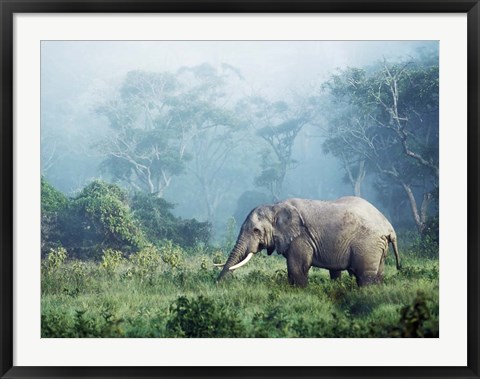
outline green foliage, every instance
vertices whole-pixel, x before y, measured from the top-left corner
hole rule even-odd
[[[439,247],[439,220],[438,216],[436,217],[432,217],[427,220],[425,227],[421,236],[417,241],[417,245],[413,247],[418,251],[420,251],[427,257],[433,258],[438,257]]]
[[[254,327],[253,336],[251,337],[262,338],[281,337],[288,334],[288,329],[291,327],[288,315],[284,311],[278,304],[273,306],[268,306],[264,312],[258,312],[253,315],[252,322]]]
[[[438,258],[439,248],[439,217],[432,217],[427,220],[423,233],[421,234],[411,231],[406,231],[401,233],[403,241],[408,241],[407,246],[407,254],[420,255],[423,257],[434,259]]]
[[[167,240],[163,244],[160,249],[160,253],[162,260],[166,263],[172,268],[178,268],[182,264],[183,258],[183,253],[182,249],[178,246]]]
[[[174,215],[170,211],[175,207],[165,200],[154,195],[141,192],[136,192],[132,198],[131,205],[135,218],[139,221],[147,237],[150,241],[154,241],[162,239],[171,239],[175,235],[176,219]]]
[[[228,280],[216,284],[219,269],[212,264],[225,259],[222,252],[205,248],[185,250],[172,242],[165,241],[158,247],[146,246],[126,259],[117,251],[105,249],[102,262],[70,260],[61,251],[55,251],[42,260],[42,337],[187,337],[346,338],[433,337],[438,336],[439,296],[438,257],[430,258],[405,243],[402,252],[403,270],[397,271],[392,257],[387,257],[384,283],[358,288],[354,278],[345,273],[335,281],[330,280],[327,270],[311,269],[307,288],[292,287],[288,284],[285,260],[281,257],[256,255],[248,265],[234,272]]]
[[[50,337],[77,338],[117,337],[123,334],[120,325],[124,320],[117,319],[109,307],[104,307],[101,311],[99,315],[88,312],[87,309],[78,309],[74,311],[73,317],[70,315],[54,313],[44,313],[41,318],[42,330],[42,337],[46,338]]]
[[[134,254],[129,257],[130,261],[132,264],[131,272],[142,280],[149,278],[157,271],[160,265],[161,259],[161,254],[157,248],[153,246],[148,246]]]
[[[47,272],[51,272],[56,270],[60,268],[64,263],[67,258],[68,254],[66,250],[64,248],[60,247],[59,248],[50,250],[46,257],[42,262],[43,267],[45,268]]]
[[[211,235],[211,224],[207,222],[199,222],[194,219],[183,219],[175,217],[171,212],[173,205],[164,200],[153,195],[137,193],[130,199],[127,193],[116,185],[97,180],[89,184],[74,199],[69,199],[51,186],[46,180],[42,178],[42,255],[46,255],[49,250],[63,246],[75,257],[83,259],[101,259],[104,252],[109,249],[119,251],[125,256],[132,254],[148,244],[157,244],[166,239],[186,247],[193,247],[207,244]]]
[[[41,210],[42,214],[47,213],[58,213],[63,211],[68,204],[68,198],[59,191],[57,190],[42,176],[41,179]]]
[[[61,230],[64,214],[68,206],[69,202],[68,198],[52,186],[42,177],[41,180],[41,247],[42,255],[44,255],[51,249],[61,246]]]
[[[225,258],[222,252],[220,251],[216,251],[214,254],[212,261],[215,264],[222,264],[225,260]]]
[[[242,331],[241,322],[236,314],[228,311],[225,307],[218,306],[214,301],[203,296],[191,299],[181,296],[176,301],[170,308],[171,316],[167,323],[167,328],[174,337],[208,338],[235,337],[240,336]]]
[[[195,219],[188,219],[179,221],[177,232],[177,238],[174,239],[183,246],[192,247],[202,243],[207,244],[211,236],[212,230],[212,225],[208,222],[200,222]]]
[[[145,239],[129,207],[127,194],[119,187],[102,181],[96,180],[85,187],[73,201],[73,206],[78,216],[85,221],[82,227],[83,231],[94,231],[94,241],[101,246],[107,246],[112,248],[134,250],[138,249],[145,243]]]
[[[163,199],[151,194],[138,192],[133,196],[131,206],[135,217],[140,223],[141,227],[150,242],[155,243],[160,240],[167,239],[186,247],[192,247],[199,243],[208,243],[211,235],[211,224],[207,222],[199,222],[194,219],[187,220],[176,217],[170,211],[175,207]]]
[[[206,257],[202,257],[202,258],[200,266],[201,270],[207,270],[208,268],[208,261]]]
[[[326,117],[323,127],[327,136],[323,145],[324,151],[340,158],[346,174],[357,195],[366,175],[372,177],[384,205],[390,208],[392,214],[398,214],[397,205],[404,201],[409,203],[411,224],[415,224],[418,230],[422,232],[423,225],[429,215],[435,215],[438,202],[439,129],[438,78],[438,55],[435,57],[418,56],[416,60],[405,62],[383,62],[368,68],[355,68],[349,67],[334,74],[323,84],[324,94],[322,104]]]
[[[419,291],[412,303],[405,306],[401,309],[400,326],[392,330],[391,336],[396,337],[418,338],[421,337],[439,337],[438,324],[433,325],[428,325],[431,320],[430,308],[427,303],[427,297],[423,291]]]
[[[100,259],[104,249],[120,250],[127,254],[136,251],[145,244],[145,238],[129,207],[127,194],[120,187],[97,180],[88,185],[74,198],[69,201],[62,214],[61,222],[57,226],[56,230],[58,234],[60,243],[71,253],[72,257]]]
[[[121,265],[125,262],[125,259],[122,252],[110,249],[107,249],[103,251],[102,261],[100,266],[108,272],[110,273],[113,272]]]

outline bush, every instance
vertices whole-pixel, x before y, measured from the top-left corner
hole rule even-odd
[[[166,239],[186,247],[193,247],[199,243],[203,243],[207,244],[211,236],[211,224],[208,222],[200,222],[195,219],[182,219],[174,216],[171,212],[175,206],[162,198],[159,198],[153,194],[137,193],[132,197],[132,208],[134,216],[139,222],[149,241],[153,243]]]
[[[103,253],[101,267],[110,273],[114,272],[119,266],[126,262],[122,252],[110,249],[106,249]]]
[[[160,265],[161,256],[157,248],[153,246],[147,246],[138,252],[130,256],[130,261],[132,264],[132,274],[136,275],[142,280],[149,277],[157,271]]]
[[[229,312],[225,308],[214,303],[211,299],[201,296],[194,299],[190,299],[184,296],[180,296],[170,308],[171,316],[167,323],[167,328],[172,337],[199,337],[203,338],[236,337],[240,336],[242,333],[241,323],[236,314]]]
[[[52,249],[58,248],[61,244],[61,231],[62,219],[69,203],[68,198],[52,186],[42,177],[41,180],[41,251],[43,256]]]
[[[63,265],[68,256],[68,255],[67,251],[62,247],[60,247],[56,249],[51,249],[44,260],[42,262],[43,266],[49,274],[50,273],[58,269],[59,269],[59,267]]]
[[[401,311],[400,326],[392,330],[390,334],[393,337],[417,338],[422,337],[436,338],[439,336],[438,323],[434,323],[434,325],[428,325],[431,320],[431,316],[428,304],[428,299],[424,293],[419,291],[412,303],[403,307]]]
[[[117,337],[122,335],[122,331],[119,325],[124,321],[115,316],[111,309],[107,306],[102,309],[100,315],[88,313],[86,309],[79,309],[75,310],[73,318],[64,313],[59,313],[52,311],[43,313],[41,317],[42,333],[42,338],[87,338],[110,337]]]
[[[62,236],[62,243],[75,257],[83,259],[88,258],[100,259],[105,249],[121,250],[129,254],[135,252],[145,244],[145,238],[129,207],[127,194],[117,186],[97,180],[84,187],[80,194],[69,202],[61,228]]]
[[[265,312],[259,312],[254,315],[252,322],[254,328],[253,337],[258,338],[262,338],[281,337],[286,335],[291,326],[291,323],[286,313],[277,305],[269,305]]]
[[[194,219],[183,219],[175,217],[171,212],[174,206],[163,199],[151,194],[137,193],[130,199],[127,193],[116,185],[97,180],[87,185],[74,199],[69,199],[50,185],[46,180],[42,178],[42,256],[46,255],[50,249],[65,246],[74,258],[101,260],[105,250],[109,249],[122,252],[127,256],[138,251],[148,244],[157,244],[166,239],[185,247],[194,247],[200,245],[207,245],[211,235],[211,224],[207,222],[200,222]]]
[[[403,250],[410,253],[415,256],[419,256],[432,259],[437,259],[439,252],[439,217],[432,217],[426,222],[424,231],[421,235],[416,231],[403,231],[398,240],[403,241],[401,249],[401,255]]]
[[[183,262],[183,251],[177,244],[176,246],[173,242],[168,240],[163,242],[162,246],[160,248],[160,254],[164,262],[168,264],[172,268],[176,268],[180,266]]]

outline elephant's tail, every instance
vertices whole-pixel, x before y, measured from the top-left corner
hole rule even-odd
[[[390,234],[389,239],[392,244],[396,260],[396,264],[397,270],[400,270],[401,268],[400,260],[398,250],[396,234],[395,233],[391,233],[393,234]]]

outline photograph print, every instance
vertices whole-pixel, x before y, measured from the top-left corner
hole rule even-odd
[[[52,41],[41,42],[41,338],[439,338],[439,41]]]

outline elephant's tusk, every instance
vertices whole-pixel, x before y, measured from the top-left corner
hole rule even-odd
[[[249,253],[245,259],[239,263],[235,265],[230,267],[229,270],[233,271],[234,270],[238,268],[243,266],[244,265],[250,260],[253,255],[253,253]]]
[[[224,263],[219,264],[217,263],[212,264],[216,267],[222,267],[226,264]]]

